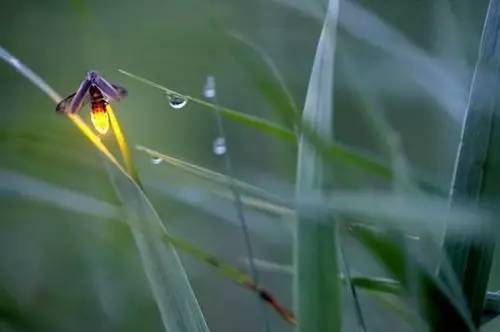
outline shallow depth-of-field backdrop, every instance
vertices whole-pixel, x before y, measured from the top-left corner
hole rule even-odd
[[[145,191],[170,232],[249,274],[248,254],[230,189],[199,178],[165,163],[154,163],[146,153],[135,148],[137,144],[225,174],[224,157],[213,154],[213,140],[219,136],[215,113],[191,101],[180,110],[171,109],[166,93],[119,73],[119,68],[151,80],[180,93],[203,99],[202,90],[208,75],[215,77],[219,104],[249,115],[258,116],[293,130],[293,126],[277,112],[264,82],[256,79],[256,70],[268,71],[252,44],[274,63],[299,110],[303,107],[327,1],[250,0],[147,0],[143,1],[53,0],[0,0],[0,44],[44,79],[63,97],[75,91],[88,70],[95,69],[111,82],[127,88],[129,96],[113,106],[126,135]],[[160,331],[164,329],[134,242],[127,228],[108,218],[99,217],[109,205],[120,205],[100,154],[65,117],[54,113],[54,102],[2,60],[0,64],[0,331]],[[390,160],[363,109],[365,95],[400,136],[402,149],[413,172],[445,193],[450,185],[472,72],[475,64],[488,1],[408,0],[369,0],[363,1],[340,1],[340,19],[337,38],[334,83],[334,140],[371,153],[389,166]],[[180,256],[211,331],[265,331],[266,320],[270,331],[291,331],[294,327],[264,305],[262,311],[255,294],[233,283],[210,266],[180,251]],[[297,146],[234,120],[222,118],[234,176],[291,201],[295,196]],[[252,246],[260,271],[260,284],[273,293],[285,307],[294,308],[292,291],[294,219],[243,206]],[[358,295],[368,331],[408,330],[411,324],[398,316],[397,303],[388,305],[360,291]],[[338,190],[390,190],[389,184],[341,162],[329,170]],[[386,275],[373,258],[350,238],[342,243],[351,272]],[[342,289],[343,330],[356,331],[358,324],[350,291]],[[489,282],[492,290],[500,283],[494,266]],[[409,215],[425,208],[419,201]],[[483,330],[494,331],[496,322],[492,321]],[[80,115],[87,121],[90,115],[86,107]],[[343,12],[343,4],[349,2],[349,12]],[[111,144],[112,134],[102,139]]]

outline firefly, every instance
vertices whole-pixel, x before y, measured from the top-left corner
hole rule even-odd
[[[112,84],[107,81],[96,71],[89,71],[80,85],[77,91],[64,99],[56,106],[56,112],[60,114],[77,113],[86,103],[90,101],[91,109],[91,120],[97,132],[102,135],[106,134],[109,128],[109,118],[107,109],[110,102],[118,101],[127,95],[127,91],[122,87]]]

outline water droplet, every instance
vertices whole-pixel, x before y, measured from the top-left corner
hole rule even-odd
[[[168,97],[170,106],[175,109],[182,109],[187,103],[187,99],[180,95],[170,94],[166,96]]]
[[[152,157],[151,158],[151,163],[156,165],[160,164],[163,160],[163,159],[159,157],[154,156]]]
[[[223,137],[217,137],[213,142],[213,153],[216,155],[221,155],[225,154],[227,149],[226,146],[225,138]]]
[[[203,90],[203,96],[206,98],[211,99],[215,97],[216,95],[216,87],[215,80],[214,76],[208,75]]]

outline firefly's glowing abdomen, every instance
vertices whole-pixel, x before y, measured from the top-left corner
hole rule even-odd
[[[106,134],[109,128],[109,117],[106,108],[107,103],[102,94],[96,87],[92,86],[90,89],[91,105],[91,120],[97,132],[102,135]]]
[[[109,117],[105,107],[101,108],[92,108],[91,113],[91,120],[96,130],[99,134],[104,135],[106,134],[109,128]]]

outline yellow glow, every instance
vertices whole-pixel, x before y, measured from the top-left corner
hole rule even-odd
[[[101,153],[125,175],[129,177],[135,184],[141,187],[139,180],[134,167],[133,166],[128,147],[125,142],[123,134],[120,129],[118,121],[112,112],[112,123],[115,122],[115,126],[113,127],[117,141],[123,143],[119,143],[122,155],[127,162],[127,172],[123,167],[109,150],[98,135],[88,126],[78,114],[73,114],[69,113],[67,116],[76,126],[81,131],[84,136],[88,138]],[[116,133],[117,131],[121,133],[118,136]]]
[[[125,164],[125,166],[130,176],[135,179],[138,184],[141,185],[137,174],[130,154],[130,150],[118,120],[115,115],[113,110],[109,104],[106,106],[106,110],[109,115],[109,119],[119,148]]]
[[[94,126],[94,127],[99,134],[104,135],[108,132],[109,128],[109,118],[107,112],[91,112],[91,120]]]
[[[120,169],[122,169],[122,167],[112,154],[102,142],[101,140],[83,120],[77,114],[73,114],[70,113],[66,115],[77,127],[96,147],[102,153],[114,164]]]

